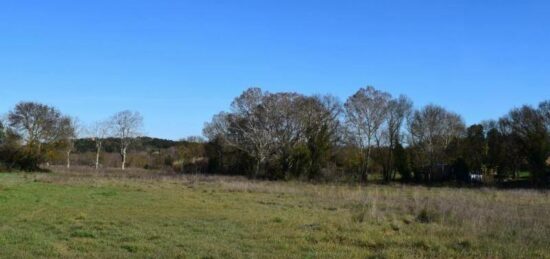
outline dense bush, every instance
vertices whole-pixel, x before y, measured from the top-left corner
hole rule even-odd
[[[4,171],[14,171],[12,170],[21,171],[37,171],[41,170],[39,166],[44,160],[43,156],[41,154],[20,148],[12,146],[2,145],[0,148],[0,169]]]

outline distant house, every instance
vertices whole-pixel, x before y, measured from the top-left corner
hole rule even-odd
[[[475,183],[482,183],[483,181],[483,175],[479,173],[475,172],[470,172],[469,174],[469,178],[470,182]]]

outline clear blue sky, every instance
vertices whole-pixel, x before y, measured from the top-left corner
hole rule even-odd
[[[550,97],[550,1],[370,1],[366,0],[350,1],[219,1],[105,0],[83,1],[6,0],[0,3],[0,112],[5,113],[19,101],[26,100],[38,101],[53,105],[85,122],[97,121],[123,109],[138,110],[145,116],[147,135],[174,139],[201,134],[203,123],[220,110],[226,110],[233,98],[249,86],[258,86],[270,91],[296,91],[308,94],[331,93],[344,100],[361,86],[371,85],[396,95],[402,93],[412,98],[417,107],[433,102],[461,114],[469,124],[498,117],[512,108],[525,104],[535,104]]]

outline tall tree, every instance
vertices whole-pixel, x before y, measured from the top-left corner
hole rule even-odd
[[[512,126],[512,125],[508,116],[504,116],[498,120],[497,128],[500,136],[499,141],[500,141],[499,145],[502,153],[500,157],[498,172],[498,176],[503,179],[509,176],[518,177],[518,173],[521,167],[525,160],[525,157],[519,136]]]
[[[308,97],[294,93],[267,93],[258,88],[251,88],[235,99],[230,112],[217,114],[205,127],[204,134],[212,141],[223,139],[225,143],[242,151],[255,161],[253,176],[258,176],[265,167],[264,176],[278,179],[287,177],[289,173],[296,175],[306,173],[311,177],[317,176],[323,164],[323,156],[327,155],[329,147],[337,137],[338,117],[340,110],[340,105],[333,97]]]
[[[337,144],[340,139],[339,133],[341,128],[339,117],[342,110],[341,104],[334,96],[315,96],[311,97],[304,97],[300,102],[296,111],[298,114],[300,122],[300,130],[302,137],[297,145],[304,148],[298,150],[306,150],[299,156],[303,171],[308,179],[312,179],[319,176],[322,168],[326,167],[331,155],[333,149]]]
[[[523,153],[528,163],[532,178],[534,182],[539,184],[545,181],[546,173],[546,162],[549,152],[549,139],[548,132],[545,125],[545,120],[543,115],[540,111],[528,106],[525,106],[511,111],[505,119],[511,129],[512,133],[516,136]]]
[[[401,138],[403,125],[405,120],[411,112],[413,106],[412,101],[405,96],[401,95],[399,98],[390,100],[388,104],[387,119],[386,127],[384,135],[387,139],[387,148],[388,152],[385,154],[385,158],[383,162],[383,170],[384,180],[389,181],[395,179],[396,171],[396,156],[402,158]],[[403,170],[404,166],[398,166]]]
[[[62,136],[62,131],[60,130],[63,124],[63,117],[60,111],[53,107],[39,103],[29,102],[22,102],[17,104],[13,110],[8,115],[9,125],[16,130],[23,138],[29,151],[40,153],[43,143],[50,143],[60,139]]]
[[[479,124],[471,125],[467,130],[466,137],[464,140],[462,151],[462,155],[469,169],[474,171],[481,172],[486,160],[487,148],[486,140],[483,126]]]
[[[270,178],[283,178],[287,172],[294,170],[295,166],[292,156],[292,152],[303,140],[305,136],[302,130],[302,122],[300,117],[301,111],[305,97],[296,93],[281,92],[283,93],[269,93],[264,96],[261,106],[264,112],[265,124],[273,151],[269,158],[275,161],[275,166],[271,166],[272,168]]]
[[[345,109],[346,126],[348,134],[348,138],[352,143],[358,147],[361,153],[361,165],[360,172],[362,182],[366,182],[368,176],[372,150],[375,143],[375,139],[380,139],[381,128],[386,118],[388,109],[388,103],[391,98],[391,94],[377,90],[370,85],[366,88],[362,88],[347,100],[344,105]]]
[[[120,142],[120,154],[122,158],[121,169],[125,171],[127,160],[127,154],[129,146],[140,136],[143,125],[143,119],[142,115],[138,112],[126,110],[117,113],[113,115],[110,122],[113,128],[113,132]]]
[[[464,122],[460,116],[454,113],[450,112],[439,106],[433,105],[428,105],[423,108],[414,112],[411,116],[408,127],[410,135],[410,145],[414,148],[416,171],[423,171],[425,180],[430,182],[432,179],[434,168],[438,165],[444,166],[451,161],[446,160],[445,152],[452,140],[462,136],[465,128]]]
[[[259,176],[263,166],[268,158],[272,153],[274,148],[273,139],[272,116],[267,116],[271,111],[271,107],[264,106],[264,99],[266,95],[260,88],[250,88],[244,92],[231,103],[231,113],[227,113],[223,112],[215,116],[211,122],[206,124],[204,131],[205,136],[212,140],[221,135],[226,143],[244,152],[254,159],[255,163],[253,175],[255,177]]]

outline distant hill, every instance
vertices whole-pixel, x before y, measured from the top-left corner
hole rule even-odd
[[[166,149],[183,145],[190,143],[184,140],[178,141],[157,138],[149,137],[139,137],[135,139],[135,144],[131,146],[131,149],[135,151],[146,151],[162,149]],[[80,138],[75,143],[75,148],[77,153],[95,152],[96,148],[94,139],[88,138]],[[118,152],[119,146],[119,140],[116,138],[106,138],[103,143],[103,151],[111,153]]]

